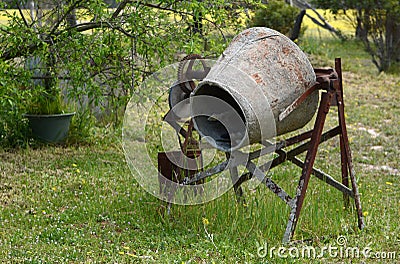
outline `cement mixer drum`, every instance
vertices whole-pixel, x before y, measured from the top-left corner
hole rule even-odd
[[[196,128],[201,135],[211,139],[215,147],[225,151],[229,151],[278,135],[284,134],[301,128],[311,120],[316,111],[319,99],[318,91],[312,94],[283,120],[279,120],[279,115],[308,89],[316,83],[316,77],[312,66],[307,57],[294,42],[282,34],[272,29],[261,27],[246,29],[235,37],[211,69],[206,78],[201,81],[191,95],[194,100],[196,96],[204,95],[215,97],[229,104],[243,120],[246,131],[241,131],[243,137],[246,132],[249,140],[238,140],[227,144],[217,139],[218,134],[226,132],[226,128],[218,127],[212,119],[199,115],[206,106],[208,112],[218,112],[221,107],[200,103],[192,102],[192,114]],[[249,76],[245,81],[243,75]],[[221,126],[225,126],[222,121]]]

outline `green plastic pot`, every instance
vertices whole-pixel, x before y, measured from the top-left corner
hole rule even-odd
[[[27,114],[24,115],[29,121],[30,126],[34,135],[39,139],[49,143],[58,143],[63,142],[66,138],[68,134],[69,129],[71,120],[75,112],[74,113],[58,114],[47,115]]]

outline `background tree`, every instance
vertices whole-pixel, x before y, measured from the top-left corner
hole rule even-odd
[[[139,88],[142,80],[161,67],[177,61],[188,53],[198,53],[208,57],[216,57],[222,52],[228,43],[228,38],[234,35],[244,27],[242,14],[245,8],[258,2],[253,0],[231,1],[220,0],[216,1],[136,0],[105,1],[99,0],[48,0],[32,1],[11,0],[0,3],[2,11],[7,17],[9,23],[0,25],[0,63],[10,74],[3,73],[0,77],[0,88],[6,95],[8,89],[29,91],[37,70],[27,66],[32,58],[39,57],[53,63],[46,65],[49,75],[60,83],[70,99],[79,103],[78,114],[75,118],[82,127],[86,127],[85,121],[99,109],[104,108],[106,113],[104,122],[118,124],[128,99],[132,98],[139,103],[151,95],[151,91]],[[24,112],[24,104],[13,102],[14,107],[3,108],[1,115],[6,116],[12,111]],[[3,125],[1,139],[7,137],[13,128],[8,125]],[[200,30],[190,30],[195,25]],[[9,105],[5,100],[3,105]]]
[[[380,72],[385,71],[390,71],[392,67],[400,62],[400,2],[397,0],[350,0],[339,1],[329,0],[312,0],[318,7],[329,9],[334,13],[343,12],[349,16],[356,30],[356,36],[363,42],[366,49],[372,56],[372,60]]]

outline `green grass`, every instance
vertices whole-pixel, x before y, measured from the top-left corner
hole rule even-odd
[[[246,206],[237,205],[232,191],[209,203],[195,206],[172,206],[171,215],[164,215],[165,204],[144,191],[138,184],[126,165],[118,132],[98,139],[96,144],[77,146],[44,147],[0,152],[0,258],[3,263],[215,263],[383,263],[378,259],[325,257],[317,260],[270,257],[261,258],[257,254],[257,248],[267,242],[269,247],[279,247],[289,214],[288,207],[262,185],[255,190],[245,188]],[[399,92],[400,76],[382,74],[378,76],[368,57],[355,42],[342,43],[335,40],[309,39],[300,44],[308,52],[312,52],[311,60],[315,66],[333,66],[333,57],[343,57],[345,99],[348,128],[366,225],[363,231],[358,231],[354,208],[344,210],[341,193],[316,179],[311,180],[294,240],[312,239],[311,245],[320,248],[331,245],[336,247],[336,238],[341,235],[347,237],[347,247],[370,247],[372,251],[397,252],[397,261],[400,257],[399,245],[400,241],[399,149],[400,121]],[[317,166],[331,174],[336,178],[340,177],[339,143],[336,138],[322,145],[318,155]],[[270,176],[293,196],[301,170],[290,164],[286,164],[271,171]],[[327,125],[334,125],[336,121],[336,111],[331,111]],[[300,248],[307,244],[301,243],[295,245]]]
[[[363,43],[360,40],[350,39],[346,41],[342,41],[336,38],[328,37],[314,37],[306,36],[300,40],[298,44],[302,49],[305,52],[309,55],[310,60],[314,67],[332,67],[333,60],[338,57],[342,58],[342,67],[343,71],[348,71],[362,75],[377,75],[378,71],[376,67],[372,62],[371,57],[364,49]]]

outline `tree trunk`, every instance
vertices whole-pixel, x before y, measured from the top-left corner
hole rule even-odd
[[[33,0],[30,0],[28,4],[30,12],[30,15],[33,20],[35,16],[35,4]]]
[[[361,9],[359,9],[357,10],[356,19],[356,28],[355,37],[360,40],[363,40],[367,35],[367,33],[364,26],[363,27],[362,19],[363,13]]]
[[[77,25],[76,12],[76,10],[74,9],[68,14],[67,14],[66,18],[66,22],[69,27],[72,27]],[[73,1],[71,0],[66,0],[67,4],[73,4]]]
[[[293,41],[299,38],[301,30],[301,26],[305,13],[306,15],[306,11],[304,8],[299,14],[296,19],[294,27],[293,27],[290,39]]]
[[[203,32],[203,25],[202,23],[203,15],[201,11],[200,11],[195,14],[194,13],[193,20],[194,18],[193,32],[196,33],[194,34],[199,33],[201,36]]]
[[[400,60],[400,18],[394,14],[388,12],[386,19],[386,23],[385,28],[386,26],[385,42],[388,56],[389,66],[394,62],[399,62]]]

